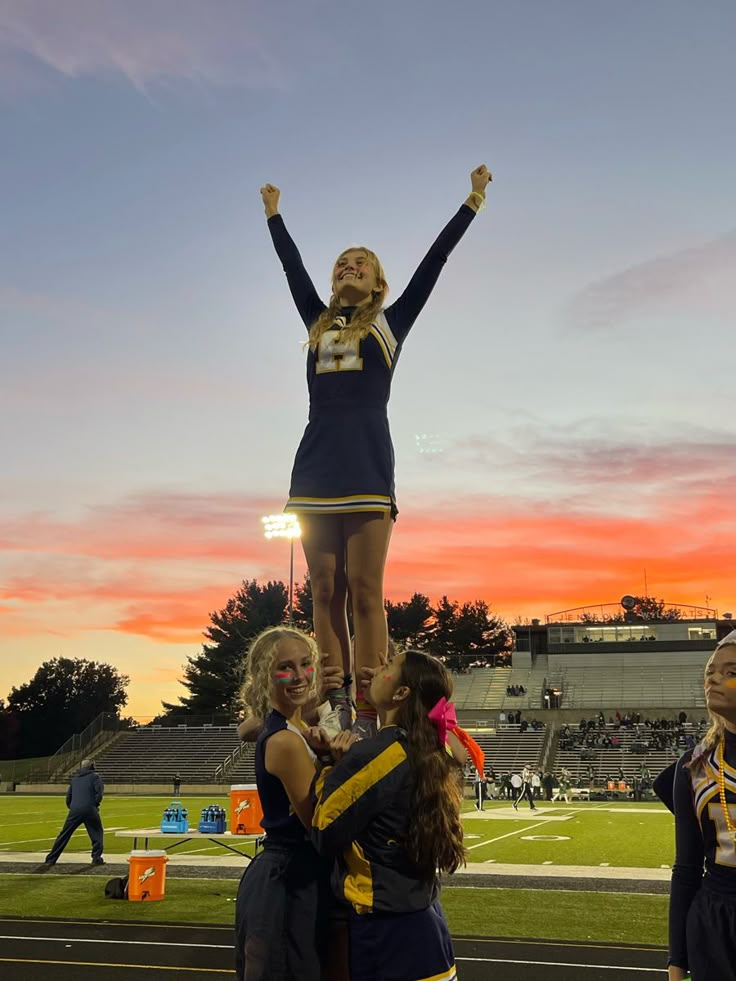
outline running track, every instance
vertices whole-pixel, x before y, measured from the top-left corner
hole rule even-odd
[[[0,977],[5,981],[215,981],[233,976],[232,930],[226,927],[86,922],[70,920],[0,918]],[[636,981],[664,981],[666,957],[663,948],[573,944],[561,942],[454,937],[459,981]]]

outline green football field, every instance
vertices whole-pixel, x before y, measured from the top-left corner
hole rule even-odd
[[[668,811],[660,804],[604,803],[581,803],[573,805],[538,802],[538,812],[530,812],[526,804],[514,813],[509,802],[491,802],[480,818],[470,803],[466,804],[464,818],[469,863],[507,863],[525,865],[561,865],[660,868],[672,864],[674,847],[673,820]],[[45,852],[50,846],[67,815],[63,797],[6,795],[0,798],[0,852]],[[170,797],[107,797],[101,809],[105,830],[105,851],[108,855],[129,853],[132,839],[115,838],[115,830],[157,827]],[[228,797],[188,798],[184,795],[182,799],[189,811],[190,827],[196,827],[202,807],[213,802],[229,809]],[[180,846],[176,853],[221,854],[223,850],[207,840]],[[89,853],[90,844],[82,827],[76,832],[67,849],[67,853]]]
[[[674,829],[672,815],[661,804],[617,802],[564,804],[539,802],[534,813],[524,804],[515,813],[509,803],[496,802],[486,806],[484,819],[474,819],[475,810],[466,809],[464,823],[469,863],[507,863],[524,865],[602,866],[657,869],[670,866],[674,857]]]
[[[606,866],[661,870],[673,861],[673,823],[671,815],[658,804],[538,803],[539,810],[531,813],[526,805],[515,813],[508,802],[489,802],[482,817],[467,802],[463,820],[470,864],[511,864],[528,873],[533,866],[586,866],[591,888],[575,891],[524,888],[523,879],[517,888],[445,887],[442,897],[453,932],[460,934],[658,944],[666,943],[667,895],[595,891],[596,869]],[[111,903],[102,897],[104,878],[64,874],[64,865],[57,866],[52,876],[4,873],[0,862],[0,915],[49,916],[67,915],[84,919],[110,918],[143,921],[231,923],[238,880],[169,878],[164,903]],[[0,852],[46,853],[67,814],[63,797],[0,796]],[[133,839],[116,838],[113,830],[157,827],[169,797],[107,797],[102,805],[106,857],[128,854]],[[182,796],[194,827],[202,807],[213,802],[228,808],[227,797],[198,798]],[[177,847],[177,855],[187,852],[209,857],[225,853],[214,843],[203,841]],[[75,834],[65,854],[76,853],[87,862],[91,845],[83,828]],[[162,847],[156,839],[149,847]]]

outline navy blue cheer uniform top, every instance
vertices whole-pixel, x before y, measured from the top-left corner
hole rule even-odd
[[[267,770],[265,764],[266,741],[276,732],[287,730],[294,732],[303,738],[302,733],[275,709],[267,715],[263,729],[256,742],[255,759],[256,781],[263,814],[261,825],[266,833],[265,846],[279,845],[287,847],[303,843],[308,837],[306,830],[298,817],[293,811],[288,797],[281,781]],[[313,751],[306,746],[311,758],[316,759]]]
[[[329,883],[331,866],[317,855],[302,823],[294,812],[281,782],[265,769],[265,753],[267,741],[274,733],[287,729],[302,735],[281,713],[272,710],[266,718],[263,731],[257,740],[255,757],[257,786],[264,815],[261,823],[266,833],[264,847],[247,867],[241,880],[236,903],[235,972],[237,981],[321,981],[329,938],[330,912],[333,902]]]
[[[316,351],[309,349],[307,359],[307,378],[310,401],[309,421],[296,454],[286,511],[320,513],[388,512],[396,514],[393,449],[387,412],[392,377],[405,339],[433,289],[448,257],[476,215],[473,209],[463,204],[434,242],[399,299],[378,314],[365,339],[342,340],[341,329],[350,323],[355,307],[344,307],[334,326],[323,335]],[[326,308],[318,295],[280,215],[272,216],[267,223],[298,311],[308,330]]]
[[[676,835],[676,853],[672,876],[669,924],[670,943],[669,962],[692,972],[693,979],[707,977],[709,981],[727,981],[736,975],[736,841],[728,829],[722,807],[719,782],[720,771],[718,746],[705,753],[702,764],[691,768],[686,766],[699,748],[684,754],[677,763],[674,776],[673,799]],[[736,824],[736,734],[726,731],[724,774],[726,803],[732,825]],[[724,968],[700,968],[700,963],[705,955],[721,958]],[[708,915],[701,918],[702,906]]]

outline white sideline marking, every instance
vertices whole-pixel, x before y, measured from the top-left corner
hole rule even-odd
[[[0,940],[8,940],[37,942],[42,941],[65,943],[109,944],[177,948],[217,949],[232,950],[233,944],[198,944],[154,941],[95,939],[86,938],[21,936],[0,935]],[[497,958],[491,958],[459,956],[454,959],[459,962],[510,964],[536,966],[560,966],[593,970],[612,970],[663,974],[662,968],[635,967],[624,965],[610,965]]]
[[[455,961],[459,961],[482,963],[512,964],[519,965],[541,966],[545,967],[554,966],[592,970],[611,970],[623,972],[637,972],[654,973],[662,975],[666,973],[662,968],[644,967],[634,967],[626,965],[609,965],[527,960],[516,960],[496,958],[475,958],[456,956]]]
[[[44,824],[56,824],[58,821],[58,817],[54,816],[53,818],[32,820],[32,821],[27,820],[11,822],[5,820],[0,827],[1,830],[16,826],[22,826]]]
[[[233,950],[233,944],[216,945],[212,944],[199,944],[153,941],[105,939],[100,939],[65,937],[11,936],[1,935],[0,940],[33,941],[33,942],[46,941],[66,943],[110,944],[164,947],[194,947],[204,949],[218,949]]]
[[[18,844],[49,841],[54,841],[57,835],[51,835],[46,837],[31,839],[19,840],[15,840],[11,842],[6,842],[1,850],[6,851],[15,851],[14,846]],[[6,844],[9,847],[5,847]]]

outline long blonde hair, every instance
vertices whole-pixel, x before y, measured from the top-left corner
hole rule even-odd
[[[726,726],[724,717],[708,708],[707,711],[710,723],[709,727],[705,735],[695,748],[688,768],[695,771],[705,768],[705,762],[708,755],[723,739],[726,730]],[[736,631],[733,631],[716,646],[714,653],[722,647],[729,645],[736,646]],[[704,676],[711,659],[710,656],[704,670]]]
[[[338,257],[335,264],[348,252],[359,251],[364,252],[372,264],[376,280],[376,287],[370,300],[364,304],[357,307],[350,322],[341,332],[341,339],[348,341],[365,338],[369,332],[371,325],[384,305],[389,289],[383,268],[376,254],[370,249],[359,246],[353,246],[343,251]],[[323,335],[334,326],[336,320],[341,314],[342,308],[335,291],[335,275],[333,266],[332,287],[330,299],[326,308],[309,328],[309,346],[312,351],[316,350]]]
[[[252,717],[263,720],[271,709],[272,679],[273,667],[279,656],[279,645],[283,640],[294,639],[304,644],[315,671],[309,685],[309,691],[312,696],[317,689],[320,666],[320,654],[315,640],[298,629],[288,626],[269,627],[253,640],[248,651],[245,669],[245,679],[240,692],[240,699],[248,719]]]

